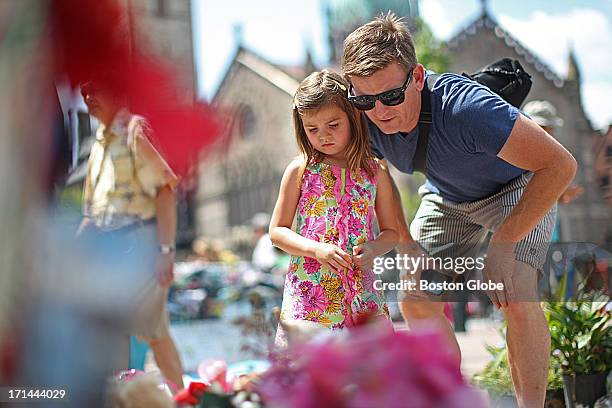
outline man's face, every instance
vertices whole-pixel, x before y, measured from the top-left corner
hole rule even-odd
[[[110,94],[94,83],[90,82],[81,86],[81,94],[90,114],[100,120],[105,119],[113,105],[113,99]]]
[[[409,132],[417,125],[420,111],[420,95],[424,82],[424,70],[422,65],[418,64],[413,71],[413,78],[405,91],[405,100],[397,106],[387,106],[377,99],[374,108],[365,112],[368,117],[383,133],[390,134],[400,132]],[[353,86],[353,94],[358,95],[376,95],[386,91],[402,87],[409,73],[398,63],[392,63],[368,77],[351,76],[350,80]]]

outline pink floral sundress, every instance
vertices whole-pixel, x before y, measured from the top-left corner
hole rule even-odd
[[[304,237],[320,242],[335,244],[351,255],[353,247],[374,239],[373,225],[375,216],[376,178],[368,176],[363,169],[353,174],[347,169],[319,162],[312,162],[305,170],[297,212],[297,232]],[[340,276],[330,271],[313,258],[292,255],[285,283],[281,314],[281,320],[306,320],[318,323],[332,329],[354,326],[357,316],[361,313],[389,316],[383,293],[374,289],[373,284],[376,276],[371,270],[367,271],[356,268],[347,268]]]

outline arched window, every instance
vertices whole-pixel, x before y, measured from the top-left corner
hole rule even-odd
[[[242,139],[250,139],[253,135],[255,131],[256,127],[256,119],[255,114],[251,106],[246,104],[239,105],[237,112],[237,123],[238,127],[237,130],[239,134]]]

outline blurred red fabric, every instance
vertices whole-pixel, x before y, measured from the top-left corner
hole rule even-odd
[[[212,109],[204,103],[179,102],[174,96],[179,88],[176,74],[158,58],[146,56],[131,44],[128,13],[114,0],[52,0],[50,10],[50,27],[54,73],[56,78],[67,77],[73,86],[92,80],[97,80],[114,92],[127,97],[130,111],[146,117],[154,130],[153,143],[178,175],[185,175],[204,147],[213,141],[219,133],[219,123]]]

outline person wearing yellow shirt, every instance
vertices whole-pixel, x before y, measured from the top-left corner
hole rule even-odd
[[[181,360],[169,330],[169,324],[165,306],[169,287],[174,279],[174,246],[176,231],[176,186],[179,180],[151,142],[152,132],[145,119],[128,111],[123,97],[101,82],[94,81],[81,85],[81,92],[90,114],[98,119],[100,123],[90,155],[83,194],[83,220],[77,234],[82,235],[93,232],[99,236],[113,237],[105,241],[124,242],[115,237],[136,236],[131,242],[140,247],[148,245],[145,259],[138,259],[134,264],[151,270],[145,272],[146,283],[142,297],[135,293],[134,298],[138,300],[135,327],[130,327],[130,334],[144,338],[151,348],[157,364],[164,376],[178,387],[183,388]],[[109,269],[123,254],[131,252],[129,248],[114,248],[113,257],[109,259]]]

